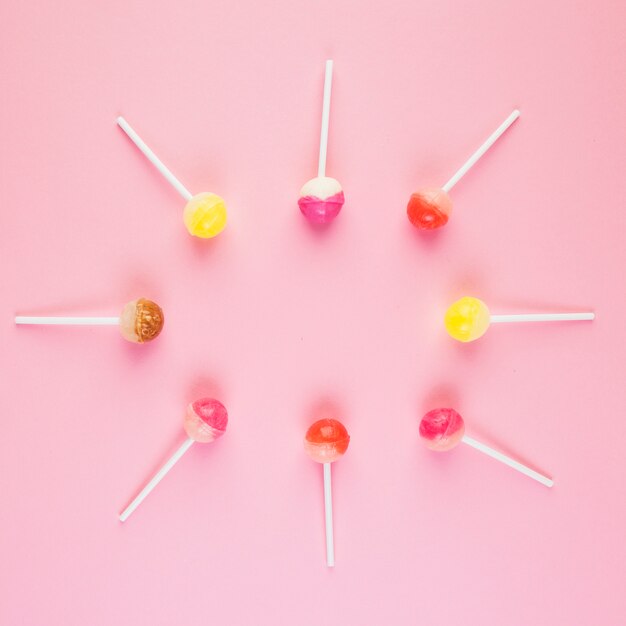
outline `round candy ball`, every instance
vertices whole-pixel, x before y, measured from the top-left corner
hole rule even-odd
[[[300,196],[298,203],[300,210],[311,223],[319,225],[328,223],[334,219],[340,211],[345,201],[344,194],[341,186],[336,179],[328,177],[318,177],[307,181],[300,191]]]
[[[487,330],[490,324],[490,313],[486,304],[477,298],[471,297],[463,297],[452,304],[446,312],[444,320],[446,329],[450,336],[462,342],[471,342],[481,337]]]
[[[201,443],[207,443],[212,442],[223,435],[226,430],[228,421],[228,416],[227,411],[223,404],[217,400],[212,398],[202,398],[188,405],[184,421],[184,428],[188,436],[195,441]]]
[[[219,234],[226,227],[227,215],[226,206],[224,200],[216,194],[208,192],[202,192],[192,197],[187,203],[184,209],[183,220],[190,234],[202,238],[211,238]]]
[[[350,438],[344,425],[337,420],[328,418],[319,420],[312,424],[306,432],[304,443],[304,447],[307,454],[315,461],[321,463],[327,463],[335,461],[345,453],[349,444]]]
[[[423,230],[432,230],[444,226],[448,221],[452,208],[452,202],[447,192],[440,188],[426,188],[411,195],[407,208],[407,214],[410,221],[416,228]]]
[[[429,449],[437,451],[446,451],[451,449],[457,445],[461,440],[464,434],[464,422],[460,414],[452,408],[439,408],[430,411],[424,415],[420,423],[419,430],[420,436]]]
[[[151,341],[157,337],[161,332],[164,324],[164,317],[163,312],[159,305],[152,301],[144,298],[140,298],[126,304],[121,314],[119,324],[121,334],[126,340],[137,343],[143,343]]]

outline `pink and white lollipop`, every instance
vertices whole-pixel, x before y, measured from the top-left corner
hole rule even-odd
[[[436,408],[425,414],[420,423],[419,432],[421,439],[428,448],[435,451],[446,451],[450,450],[462,442],[530,477],[548,487],[553,487],[554,481],[504,454],[466,435],[464,421],[460,414],[452,408]]]
[[[322,118],[318,167],[318,176],[306,182],[300,191],[300,196],[298,203],[300,210],[311,223],[318,225],[329,223],[338,215],[345,201],[344,195],[341,185],[336,179],[326,176],[326,166],[330,108],[333,62],[332,60],[326,60]]]
[[[228,422],[228,417],[226,409],[222,403],[212,398],[202,398],[188,405],[184,421],[184,429],[188,437],[167,462],[162,467],[120,515],[119,520],[124,522],[186,452],[194,442],[203,443],[211,443],[220,437],[225,433]]]

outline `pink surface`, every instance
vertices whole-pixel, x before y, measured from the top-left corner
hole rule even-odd
[[[2,374],[0,460],[0,624],[7,625],[213,624],[226,625],[622,625],[625,618],[626,435],[624,371],[625,159],[626,5],[622,2],[400,2],[229,2],[8,2],[1,3],[0,230],[0,363]],[[483,299],[495,310],[597,310],[596,322],[496,328],[476,344],[462,345],[447,337],[442,320],[447,305],[467,292]],[[335,59],[328,168],[343,184],[348,200],[339,219],[322,232],[311,229],[297,207],[298,190],[317,164],[324,59]],[[433,406],[453,406],[471,419],[472,435],[554,476],[557,485],[550,491],[464,446],[447,455],[435,455],[418,442],[418,419]],[[14,328],[13,314],[117,314],[126,301],[141,296],[157,300],[168,319],[162,336],[147,346],[127,344],[115,328]],[[191,191],[211,190],[226,198],[229,227],[213,241],[193,240],[182,225],[183,202],[114,124],[122,113]],[[229,408],[229,431],[213,446],[194,446],[124,526],[116,519],[120,510],[181,442],[185,405],[203,395],[218,397]],[[523,116],[454,190],[454,216],[440,232],[421,234],[406,219],[409,194],[447,179],[515,105]],[[302,434],[329,406],[351,433],[350,451],[334,469],[336,569],[325,568],[322,474],[303,451]]]

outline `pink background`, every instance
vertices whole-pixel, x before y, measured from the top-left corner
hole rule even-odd
[[[619,0],[542,2],[360,1],[65,2],[5,0],[0,7],[1,83],[0,363],[2,372],[0,460],[0,623],[4,625],[217,624],[619,625],[626,620],[624,352],[626,5]],[[316,171],[324,59],[335,59],[328,172],[343,183],[348,201],[336,223],[324,233],[311,232],[295,205],[299,188]],[[446,336],[441,319],[447,305],[462,294],[479,295],[497,312],[595,309],[595,323],[498,327],[473,345],[458,345]],[[549,490],[464,446],[444,456],[429,452],[417,441],[418,417],[441,404],[454,406],[465,416],[469,432],[554,476],[557,486]],[[452,193],[456,211],[446,229],[426,237],[410,227],[404,212],[409,193],[425,183],[441,184],[516,105],[523,116]],[[13,314],[117,314],[125,302],[140,295],[156,299],[166,311],[166,329],[157,342],[143,347],[125,343],[113,328],[15,328]],[[209,243],[189,238],[182,224],[182,201],[113,123],[122,113],[191,191],[215,190],[229,202],[229,228]],[[218,396],[230,410],[229,433],[213,446],[195,445],[124,526],[116,515],[181,441],[185,403],[206,393]],[[334,469],[336,569],[325,569],[321,469],[303,454],[301,440],[308,424],[323,411],[334,411],[352,433],[351,448]]]

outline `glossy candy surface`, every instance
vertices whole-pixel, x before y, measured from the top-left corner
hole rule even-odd
[[[300,196],[298,203],[300,210],[311,223],[320,225],[328,223],[334,219],[340,211],[345,201],[344,194],[341,186],[336,179],[328,177],[318,177],[307,181],[300,191]]]
[[[184,428],[188,436],[195,441],[201,443],[207,443],[212,442],[223,435],[226,430],[228,422],[228,416],[227,411],[223,404],[217,400],[212,398],[202,398],[188,405],[184,421]]]
[[[221,197],[213,193],[207,192],[203,192],[194,196],[189,200],[184,209],[183,220],[190,234],[202,238],[211,238],[217,235],[225,228],[227,220],[227,214],[225,202]]]
[[[448,221],[452,208],[452,202],[447,192],[440,188],[426,188],[411,195],[407,208],[407,214],[410,221],[416,228],[423,230],[432,230],[444,226]]]
[[[345,453],[349,444],[350,438],[344,425],[337,420],[328,418],[319,420],[312,424],[307,431],[304,442],[304,448],[308,455],[315,461],[321,463],[327,463],[335,461]]]
[[[481,337],[487,330],[490,324],[490,313],[486,304],[477,298],[466,296],[456,301],[450,306],[446,312],[444,320],[446,329],[450,336],[462,342],[471,342]]]
[[[451,449],[457,445],[461,440],[464,434],[464,422],[460,414],[452,408],[439,408],[430,411],[424,415],[420,423],[419,430],[420,437],[429,449],[437,451],[446,451]]]
[[[154,302],[144,298],[140,298],[126,304],[121,314],[119,323],[122,336],[129,341],[137,343],[143,343],[151,341],[157,337],[161,332],[164,324],[164,317],[162,309]]]

